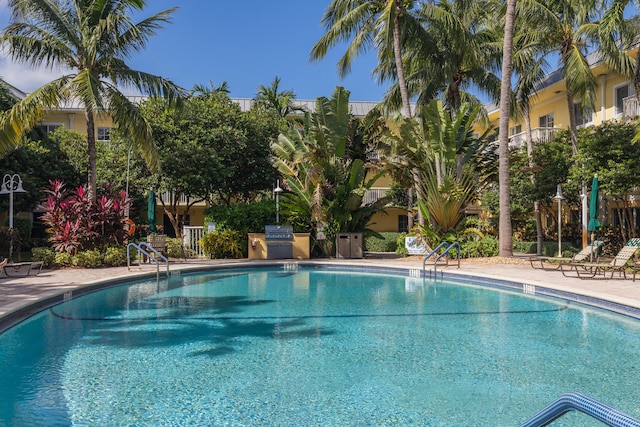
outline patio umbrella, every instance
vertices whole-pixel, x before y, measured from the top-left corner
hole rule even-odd
[[[155,194],[153,188],[151,188],[149,193],[148,200],[148,210],[147,212],[149,224],[149,232],[157,232],[156,221],[156,203]]]
[[[598,219],[599,211],[599,199],[598,195],[599,189],[599,183],[597,174],[595,174],[592,183],[591,193],[589,203],[589,215],[588,230],[592,232],[592,242],[595,236],[595,232],[601,224]]]

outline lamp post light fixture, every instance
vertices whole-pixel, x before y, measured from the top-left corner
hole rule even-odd
[[[562,204],[561,206],[562,201],[564,198],[562,194],[561,185],[562,184],[558,184],[557,187],[557,192],[553,199],[557,199],[558,207],[558,257],[562,257],[562,253],[561,240],[562,239],[561,232],[561,212]]]
[[[279,194],[284,191],[279,185],[279,179],[277,182],[276,188],[272,191],[275,193],[276,207],[276,224],[279,224]]]
[[[9,262],[13,262],[12,256],[13,254],[13,193],[24,193],[27,191],[22,188],[22,180],[18,174],[5,174],[3,178],[2,185],[0,188],[0,194],[9,194],[9,229],[10,235]]]

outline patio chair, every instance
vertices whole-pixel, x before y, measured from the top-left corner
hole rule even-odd
[[[34,276],[35,275],[39,274],[43,266],[43,261],[37,261],[33,262],[29,262],[15,263],[7,264],[3,266],[4,274],[9,277],[24,277],[28,276],[33,272],[35,272]]]
[[[595,240],[589,244],[579,252],[572,257],[556,257],[532,256],[529,258],[532,268],[547,270],[555,270],[559,269],[562,263],[593,262],[597,261],[603,242],[599,240]]]
[[[583,278],[593,278],[600,274],[605,278],[608,271],[611,271],[611,278],[613,278],[614,273],[618,272],[621,277],[627,278],[626,271],[629,266],[626,264],[631,260],[638,249],[640,249],[640,238],[634,238],[629,240],[613,259],[609,262],[581,262],[561,263],[560,268],[563,274],[568,277],[576,277],[566,274],[574,270],[578,277]],[[632,267],[633,271],[633,279],[635,282],[636,268],[635,259]]]

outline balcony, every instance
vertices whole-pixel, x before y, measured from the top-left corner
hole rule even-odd
[[[362,205],[366,205],[374,202],[380,199],[381,198],[386,196],[386,192],[390,189],[388,188],[373,188],[369,190],[365,192],[365,194],[362,201]]]

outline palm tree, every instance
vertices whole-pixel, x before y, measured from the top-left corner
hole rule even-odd
[[[280,84],[281,80],[277,75],[268,87],[260,84],[255,99],[255,104],[275,113],[279,117],[283,119],[289,118],[296,113],[304,113],[304,108],[294,104],[294,100],[297,96],[293,90],[280,90]]]
[[[473,87],[497,100],[499,95],[500,80],[495,74],[499,69],[500,50],[497,42],[500,35],[496,28],[498,11],[495,7],[496,2],[484,0],[478,1],[462,0],[464,1],[441,0],[433,2],[423,2],[414,15],[421,24],[424,31],[413,35],[414,40],[405,47],[405,67],[409,96],[417,96],[417,104],[427,104],[436,97],[441,97],[452,111],[457,110],[463,102],[482,103],[467,90]],[[395,84],[390,89],[385,102],[392,107],[398,100],[398,88]],[[380,64],[379,74],[386,75],[391,71],[385,69],[390,64]]]
[[[509,163],[508,134],[511,92],[511,81],[513,64],[512,57],[513,39],[515,19],[516,0],[508,0],[505,18],[502,71],[502,80],[500,96],[499,146],[499,205],[500,209],[499,220],[499,257],[513,257],[513,242],[510,209],[509,174]]]
[[[409,11],[419,2],[412,0],[332,0],[325,12],[322,21],[327,31],[313,47],[310,55],[312,60],[318,60],[324,58],[329,49],[335,46],[339,43],[351,40],[347,50],[338,63],[339,74],[342,78],[350,72],[352,60],[360,53],[365,52],[373,46],[378,51],[379,63],[388,62],[389,58],[393,58],[395,75],[401,96],[402,106],[402,111],[405,117],[411,117],[410,99],[405,79],[403,60],[403,44],[406,34],[417,31],[420,27]]]
[[[68,100],[79,102],[85,113],[87,128],[89,193],[92,200],[96,195],[96,153],[95,116],[105,111],[109,113],[117,127],[138,146],[151,169],[157,168],[159,162],[150,127],[139,112],[137,106],[122,93],[118,85],[135,88],[142,93],[154,96],[164,96],[172,100],[181,98],[185,91],[166,79],[129,68],[125,62],[134,52],[142,50],[150,37],[169,20],[175,8],[166,10],[134,23],[128,13],[143,9],[146,0],[9,0],[8,5],[12,12],[11,22],[0,35],[0,42],[6,49],[13,60],[27,62],[36,67],[43,66],[50,69],[63,68],[65,74],[37,89],[15,105],[2,121],[2,140],[0,150],[5,151],[18,144],[20,137],[39,122],[44,109],[57,107]]]

